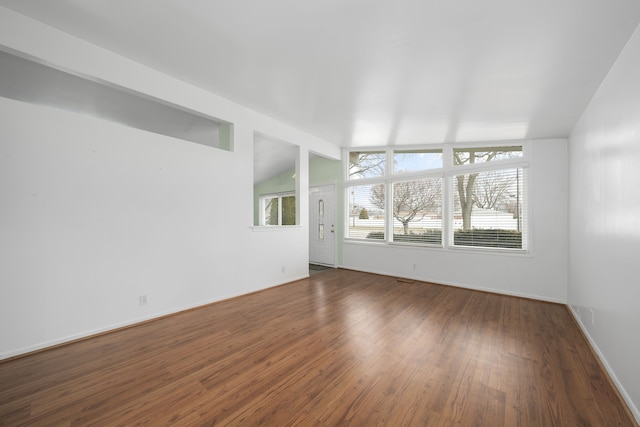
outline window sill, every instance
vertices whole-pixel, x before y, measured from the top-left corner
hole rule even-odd
[[[281,231],[297,229],[303,228],[299,225],[287,225],[285,226],[250,226],[251,230],[255,232],[262,232]]]
[[[400,242],[388,242],[384,240],[376,240],[372,239],[368,240],[354,239],[345,238],[343,241],[344,244],[350,244],[368,246],[383,246],[397,248],[405,248],[422,249],[443,251],[460,252],[472,253],[488,255],[509,256],[532,256],[530,250],[526,249],[493,248],[489,248],[466,246],[449,246],[421,244]]]
[[[473,247],[474,246],[450,246],[446,249],[454,251],[459,251],[492,255],[522,256],[530,256],[530,253],[528,249],[521,249],[499,248]]]
[[[395,242],[388,242],[388,245],[392,246],[405,247],[422,248],[439,249],[443,249],[443,248],[442,244],[423,244],[415,242],[397,242],[393,241]]]
[[[381,239],[364,239],[348,238],[344,238],[344,243],[352,244],[373,245],[382,245],[386,244],[386,241]]]

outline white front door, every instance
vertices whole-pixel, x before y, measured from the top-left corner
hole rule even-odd
[[[326,185],[324,186],[314,187],[310,188],[310,195],[309,199],[310,203],[309,239],[310,245],[309,251],[310,263],[332,266],[335,266],[336,236],[336,198],[334,185]]]

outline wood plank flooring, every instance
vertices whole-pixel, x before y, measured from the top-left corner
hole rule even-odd
[[[389,277],[344,270],[329,270],[301,281],[211,305],[0,364],[0,426],[31,425],[110,425],[374,426],[636,426],[564,305],[554,304],[424,283],[403,283]]]

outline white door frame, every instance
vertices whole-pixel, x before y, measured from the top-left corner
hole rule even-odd
[[[331,233],[333,236],[333,246],[332,250],[333,254],[333,263],[321,263],[319,264],[335,267],[337,266],[337,249],[338,245],[337,220],[337,186],[334,182],[329,184],[315,185],[309,187],[310,196],[314,188],[315,189],[323,189],[328,190],[331,194],[333,204],[333,208],[331,214],[332,218],[325,217],[327,223],[332,225],[325,230],[325,233]],[[314,210],[316,206],[309,206],[309,223],[310,235],[311,233],[311,228],[315,226],[315,222],[312,223],[311,217],[313,208]],[[311,245],[311,238],[308,244]],[[309,199],[311,205],[311,197]],[[312,262],[310,257],[309,261]]]

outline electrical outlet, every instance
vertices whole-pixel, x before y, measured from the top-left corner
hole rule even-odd
[[[286,269],[283,265],[281,268],[281,272],[284,273],[286,273]]]
[[[412,269],[415,270],[416,270],[416,264],[412,264]]]
[[[140,295],[139,298],[139,305],[147,305],[148,303],[147,295],[146,294],[144,295]]]

